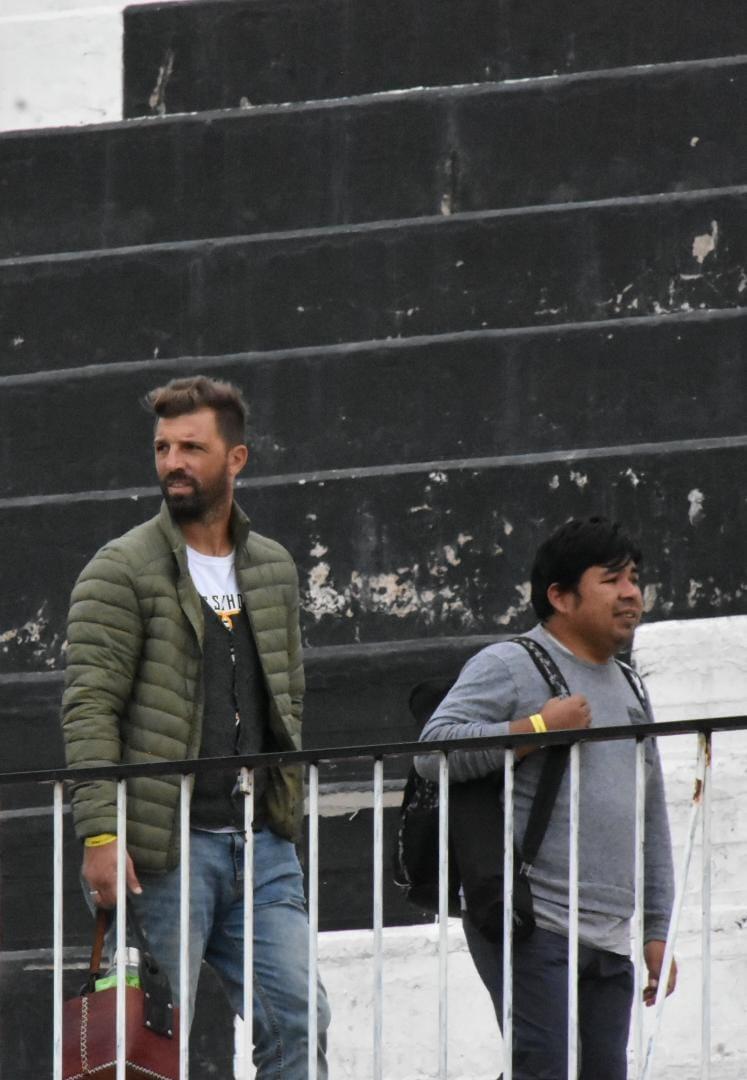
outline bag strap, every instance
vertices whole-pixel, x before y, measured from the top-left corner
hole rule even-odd
[[[522,862],[520,872],[526,876],[530,871],[545,835],[564,774],[569,755],[569,748],[565,746],[548,748],[538,782],[536,794],[533,800],[521,848]],[[570,691],[564,678],[557,665],[545,648],[531,638],[517,637],[512,640],[524,648],[556,697],[570,697]]]
[[[643,709],[645,716],[650,717],[650,709],[643,682],[639,674],[629,665],[618,659],[616,659],[617,666],[621,669]]]
[[[156,1033],[172,1037],[175,1029],[175,1022],[172,991],[168,976],[160,967],[150,950],[147,937],[137,916],[133,904],[127,899],[126,912],[128,925],[137,942],[140,953],[139,972],[141,985],[145,993],[144,1010],[144,1025]]]
[[[542,676],[548,684],[556,697],[570,697],[570,691],[563,675],[548,651],[534,639],[522,636],[512,638],[513,643],[521,645],[527,652]]]

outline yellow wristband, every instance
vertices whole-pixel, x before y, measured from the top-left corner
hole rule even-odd
[[[105,845],[117,840],[116,834],[100,834],[99,835],[87,837],[84,841],[84,847],[96,847]]]
[[[546,733],[548,729],[541,714],[532,714],[529,718],[535,733]]]

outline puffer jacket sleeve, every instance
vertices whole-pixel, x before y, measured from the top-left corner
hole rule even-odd
[[[120,553],[109,547],[101,550],[82,572],[73,590],[68,620],[65,686],[62,705],[63,736],[68,767],[88,767],[117,764],[122,758],[120,722],[130,695],[143,643],[143,626],[137,597],[127,565]],[[74,785],[72,799],[76,831],[80,839],[102,833],[116,833],[116,784],[112,781],[94,781]]]
[[[289,599],[287,611],[287,623],[289,689],[292,717],[300,725],[301,721],[305,688],[305,683],[299,614],[299,592],[297,571],[294,566],[293,581],[289,590]]]

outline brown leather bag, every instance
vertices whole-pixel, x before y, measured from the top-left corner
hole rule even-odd
[[[125,1042],[126,1076],[130,1080],[179,1080],[179,1009],[173,1006],[169,981],[149,952],[147,942],[129,904],[126,916],[140,947],[140,988],[126,986],[126,1038]],[[109,914],[99,908],[87,982],[80,996],[65,1002],[63,1008],[63,1080],[85,1080],[90,1077],[100,1080],[116,1080],[116,987],[95,991],[95,983],[100,974],[104,938]]]

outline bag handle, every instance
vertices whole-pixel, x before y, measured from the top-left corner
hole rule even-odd
[[[94,936],[89,964],[88,977],[84,992],[94,992],[96,980],[101,976],[101,965],[105,936],[110,917],[108,910],[97,908]]]

